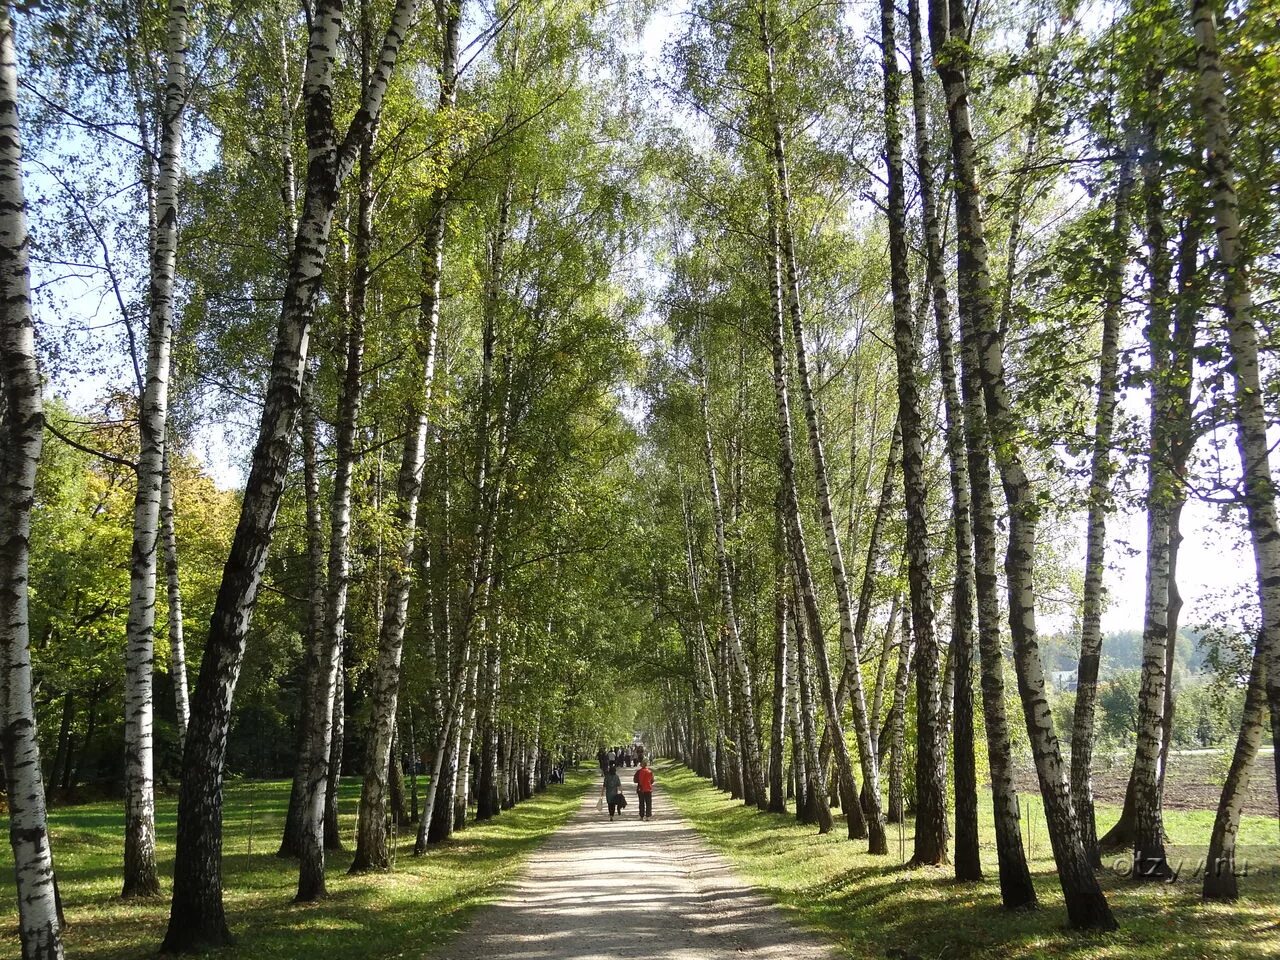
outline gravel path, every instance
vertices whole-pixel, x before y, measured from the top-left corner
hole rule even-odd
[[[778,908],[735,876],[729,864],[700,838],[663,795],[660,782],[655,790],[653,819],[641,822],[626,769],[622,771],[630,805],[615,822],[596,810],[598,788],[590,792],[575,815],[533,857],[521,877],[497,904],[481,909],[469,929],[431,956],[444,960],[790,960],[833,960],[835,953],[795,927]]]

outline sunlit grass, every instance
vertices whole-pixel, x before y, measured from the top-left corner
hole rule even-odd
[[[567,785],[554,787],[483,825],[472,825],[423,858],[412,857],[413,834],[399,836],[393,872],[349,877],[350,852],[329,854],[327,900],[306,906],[291,903],[297,880],[297,862],[276,858],[289,789],[288,782],[232,782],[225,789],[224,898],[236,945],[215,955],[222,960],[292,958],[359,960],[423,955],[438,947],[468,922],[473,908],[490,901],[545,838],[567,820],[593,779],[587,772],[570,772]],[[133,960],[156,953],[167,923],[168,898],[124,903],[120,899],[123,815],[118,802],[54,808],[49,818],[55,862],[68,922],[64,937],[68,956],[90,960]],[[162,798],[157,809],[158,856],[163,885],[167,892],[173,867],[176,801]],[[0,864],[6,878],[8,921],[0,937],[0,956],[18,956],[10,849],[4,844]],[[340,804],[344,842],[351,849],[359,784],[354,778],[343,785]]]
[[[867,856],[864,843],[846,839],[841,818],[832,834],[819,838],[814,828],[798,825],[792,816],[762,814],[728,798],[681,766],[658,771],[664,788],[693,825],[733,862],[741,875],[793,912],[798,921],[835,941],[851,958],[910,957],[932,960],[955,958],[1135,958],[1167,960],[1280,957],[1280,848],[1275,821],[1261,817],[1244,818],[1240,841],[1252,873],[1241,880],[1242,901],[1230,906],[1202,904],[1199,880],[1189,876],[1206,848],[1214,814],[1204,811],[1167,813],[1171,857],[1185,857],[1185,878],[1173,885],[1132,883],[1107,868],[1102,881],[1122,929],[1113,935],[1083,934],[1069,931],[1038,799],[1029,801],[1026,819],[1034,828],[1031,864],[1041,906],[1035,913],[1010,913],[1001,909],[988,806],[979,811],[983,832],[983,863],[989,879],[974,885],[956,885],[949,869],[906,869],[899,858],[912,856],[912,824],[889,826],[890,857]],[[1118,807],[1099,808],[1100,830],[1108,828],[1119,814]]]

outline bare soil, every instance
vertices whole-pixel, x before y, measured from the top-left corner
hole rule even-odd
[[[1216,810],[1222,790],[1222,783],[1230,762],[1230,752],[1175,751],[1170,757],[1163,798],[1165,808],[1181,810]],[[1248,794],[1243,812],[1250,815],[1271,816],[1277,813],[1276,779],[1273,754],[1268,750],[1257,757],[1251,771]],[[1132,762],[1132,756],[1117,756],[1112,758],[1103,758],[1094,765],[1094,789],[1096,803],[1122,805]],[[1018,766],[1016,784],[1019,791],[1038,792],[1038,784],[1034,767],[1029,762]]]

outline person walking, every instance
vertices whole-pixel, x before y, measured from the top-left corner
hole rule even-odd
[[[641,820],[652,818],[652,795],[654,780],[654,775],[648,764],[647,760],[641,759],[639,769],[634,773],[633,780],[637,786],[639,814]]]
[[[604,776],[602,786],[602,795],[607,802],[610,820],[614,819],[615,814],[620,812],[626,802],[622,798],[622,790],[621,781],[616,769],[616,764],[610,764],[608,770]]]

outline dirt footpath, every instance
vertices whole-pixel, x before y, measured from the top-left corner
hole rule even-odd
[[[799,932],[777,907],[737,878],[726,860],[714,852],[680,817],[657,784],[652,820],[639,821],[634,791],[626,769],[621,771],[630,804],[615,821],[596,811],[597,788],[590,793],[577,813],[534,855],[521,877],[498,903],[480,910],[470,928],[431,956],[443,960],[800,960],[833,960],[835,953],[808,934]]]

